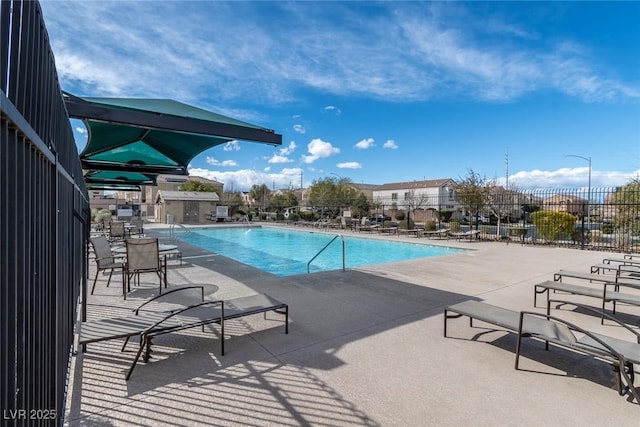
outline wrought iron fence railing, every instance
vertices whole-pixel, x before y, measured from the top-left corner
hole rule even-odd
[[[76,147],[59,85],[53,56],[39,3],[31,1],[3,1],[0,5],[0,276],[0,398],[4,425],[61,425],[63,421],[65,398],[77,303],[81,287],[86,278],[86,248],[89,221],[88,198]]]
[[[421,222],[446,223],[454,228],[467,229],[471,227],[481,230],[480,239],[511,240],[515,238],[526,243],[608,250],[623,252],[640,252],[640,181],[632,181],[625,186],[606,188],[568,189],[507,190],[501,189],[486,190],[482,195],[469,201],[456,198],[454,207],[443,207],[437,199],[422,199],[419,206],[399,202],[395,205],[388,205],[382,213],[393,218],[405,218],[409,209],[412,220]]]

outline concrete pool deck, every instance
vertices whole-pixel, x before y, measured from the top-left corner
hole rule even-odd
[[[124,378],[134,354],[132,349],[121,354],[122,339],[88,345],[88,353],[79,353],[72,360],[66,425],[126,425],[315,426],[574,425],[635,424],[640,406],[616,394],[609,365],[556,347],[546,352],[542,343],[525,340],[520,371],[514,369],[515,339],[512,334],[479,324],[471,329],[466,318],[449,321],[449,338],[443,338],[443,311],[446,306],[473,298],[515,310],[544,311],[533,307],[533,285],[551,278],[559,268],[583,271],[613,253],[499,243],[417,239],[405,236],[394,239],[475,249],[464,253],[355,269],[279,278],[217,255],[179,242],[185,263],[170,262],[168,273],[170,287],[203,284],[210,299],[227,299],[264,292],[290,305],[290,334],[283,334],[281,317],[257,315],[226,322],[226,355],[220,356],[217,332],[192,330],[157,337],[151,362],[139,364],[128,382]],[[119,278],[106,289],[106,276],[100,275],[94,296],[87,298],[89,319],[123,315],[157,291],[157,277],[143,275],[142,282],[123,302]],[[564,309],[553,312],[595,331],[631,339],[623,331],[596,318]],[[619,310],[626,321],[637,322],[640,308],[620,305]],[[597,301],[573,296],[565,298],[597,306]]]

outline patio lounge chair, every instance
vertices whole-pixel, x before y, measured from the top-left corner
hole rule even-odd
[[[367,217],[362,217],[361,221],[360,222],[357,227],[357,231],[367,231],[371,232],[374,229],[379,227],[379,225],[370,225]]]
[[[634,364],[640,363],[640,334],[625,324],[610,316],[602,314],[634,335],[636,343],[591,332],[581,328],[567,321],[548,314],[524,311],[517,312],[477,301],[466,301],[446,308],[444,312],[444,336],[447,337],[447,319],[469,316],[471,328],[474,319],[501,327],[518,334],[516,349],[515,369],[519,369],[519,362],[522,345],[522,338],[528,337],[545,342],[546,349],[551,344],[604,361],[613,367],[614,379],[618,392],[622,397],[628,390],[639,404],[640,398],[634,386]],[[587,306],[555,300],[550,302],[574,305],[599,315],[602,313]]]
[[[481,232],[478,230],[467,230],[469,231],[461,232],[449,232],[449,235],[458,239],[459,240],[466,238],[470,238],[468,239],[471,240]]]
[[[125,376],[128,381],[140,357],[144,351],[144,360],[148,361],[153,338],[160,335],[199,326],[203,327],[208,324],[219,323],[221,330],[221,354],[224,355],[224,321],[264,312],[265,318],[267,312],[272,311],[283,314],[285,318],[285,333],[288,333],[288,305],[277,300],[265,294],[260,294],[223,301],[204,301],[204,291],[202,286],[193,286],[174,289],[147,301],[135,309],[133,316],[114,318],[110,318],[80,323],[78,344],[83,346],[85,352],[87,344],[121,338],[126,338],[121,350],[124,351],[131,337],[140,336],[139,348],[130,368]],[[199,288],[201,292],[201,302],[187,306],[179,306],[171,310],[158,308],[149,310],[147,306],[152,303],[171,294]]]
[[[442,229],[432,230],[427,230],[423,232],[423,235],[425,235],[428,237],[436,237],[441,238],[448,237],[450,232],[450,228],[446,228]]]
[[[596,298],[601,299],[601,309],[604,313],[606,309],[606,303],[613,302],[613,307],[612,314],[616,315],[616,304],[621,303],[638,306],[640,306],[640,294],[623,293],[615,290],[608,289],[609,286],[615,286],[615,283],[603,283],[603,288],[598,288],[591,286],[586,286],[564,283],[556,281],[545,281],[534,286],[534,307],[537,307],[537,295],[541,293],[546,293],[547,297],[547,305],[549,308],[550,294],[551,291],[557,291],[571,294]],[[604,317],[601,317],[601,323],[604,323]]]
[[[640,289],[640,279],[633,276],[617,276],[602,274],[587,273],[565,270],[560,270],[554,274],[554,281],[562,282],[564,278],[571,278],[575,279],[586,280],[590,282],[607,283],[615,284],[618,287],[623,286]]]
[[[96,273],[90,293],[93,295],[95,288],[98,276],[101,271],[110,270],[107,286],[108,288],[114,269],[123,269],[124,267],[123,263],[115,260],[114,256],[112,255],[110,243],[105,236],[95,236],[90,238],[90,240],[95,256],[97,266]],[[123,278],[123,284],[124,282],[124,276]]]

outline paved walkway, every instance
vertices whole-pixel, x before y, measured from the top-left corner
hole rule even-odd
[[[289,426],[354,426],[635,425],[640,407],[617,395],[609,365],[561,349],[545,351],[542,343],[526,340],[520,372],[514,369],[514,335],[488,327],[471,329],[466,319],[451,320],[448,339],[443,337],[443,310],[447,305],[473,298],[516,310],[533,309],[533,284],[552,279],[553,272],[561,268],[585,271],[610,253],[486,242],[441,241],[402,236],[392,238],[475,249],[466,253],[348,270],[280,278],[180,242],[185,264],[171,261],[168,274],[170,287],[204,284],[208,299],[225,299],[265,292],[290,305],[290,334],[284,335],[280,317],[256,315],[225,323],[227,336],[225,357],[220,355],[216,327],[204,333],[194,330],[157,337],[151,362],[138,365],[129,382],[123,379],[134,354],[130,351],[120,353],[121,340],[94,344],[73,359],[66,423],[70,425],[144,425]],[[149,274],[124,302],[118,282],[106,289],[106,276],[100,276],[95,294],[88,299],[89,318],[128,315],[128,310],[157,292],[157,278]],[[622,337],[623,331],[610,325],[601,326],[598,319],[560,309],[555,313],[577,321],[591,329]],[[638,316],[638,308],[620,307],[621,312]]]

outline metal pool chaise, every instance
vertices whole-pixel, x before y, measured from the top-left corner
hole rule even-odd
[[[140,339],[138,351],[126,376],[128,381],[143,351],[145,363],[149,359],[153,337],[164,334],[200,326],[204,328],[205,324],[220,323],[220,337],[221,355],[224,355],[224,321],[264,312],[265,318],[267,312],[272,311],[285,315],[285,333],[288,333],[288,305],[277,300],[265,294],[260,294],[228,300],[204,301],[191,305],[167,311],[142,311],[142,307],[168,294],[201,287],[186,287],[172,290],[147,301],[134,310],[135,315],[126,317],[114,318],[109,318],[80,323],[78,344],[83,346],[83,351],[89,343],[121,338],[126,338],[121,350],[125,349],[131,337],[138,335]]]
[[[554,274],[554,281],[558,281],[562,282],[564,278],[571,278],[585,280],[592,282],[607,283],[640,289],[640,279],[632,276],[625,276],[587,273],[565,270],[560,270]]]
[[[640,404],[640,397],[634,386],[634,364],[640,364],[640,333],[612,317],[604,314],[608,318],[622,327],[634,334],[636,343],[587,331],[572,323],[548,314],[525,311],[518,312],[477,301],[470,300],[445,308],[444,313],[444,336],[447,337],[447,323],[448,319],[468,316],[472,328],[474,319],[501,327],[518,334],[516,349],[515,370],[519,369],[519,362],[522,338],[527,337],[544,341],[547,349],[550,343],[557,346],[604,361],[612,366],[614,371],[614,379],[618,392],[622,396],[628,391]],[[548,303],[554,302],[573,305],[600,314],[600,312],[590,307],[579,304],[556,300],[552,300]]]
[[[606,303],[611,302],[613,305],[612,314],[616,315],[616,304],[621,303],[638,306],[640,306],[640,294],[623,293],[613,289],[608,289],[609,286],[616,286],[616,282],[604,282],[601,288],[566,283],[555,281],[545,281],[534,286],[534,307],[537,307],[537,294],[546,293],[548,303],[550,299],[550,292],[553,291],[565,292],[570,294],[597,298],[601,300],[601,309],[604,313],[606,309]],[[604,317],[601,317],[601,323],[604,323]]]
[[[480,230],[468,230],[470,231],[458,232],[449,232],[449,236],[453,237],[459,240],[466,238],[470,240],[472,240],[476,235],[480,234]]]
[[[448,238],[450,230],[450,228],[442,228],[444,229],[430,230],[425,230],[423,234],[427,236],[427,237],[431,237],[431,236],[439,238]]]

